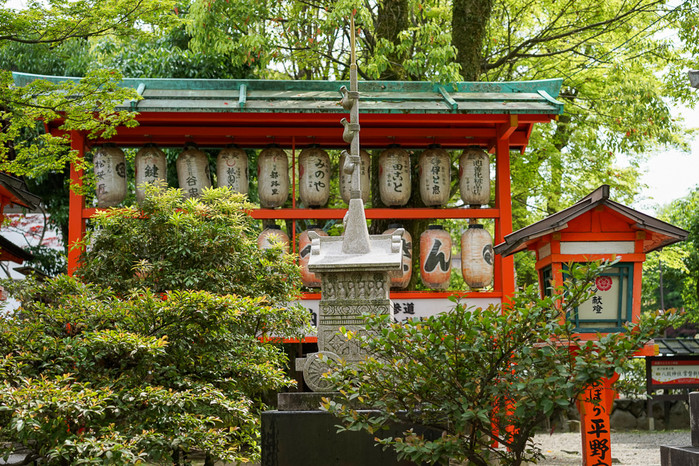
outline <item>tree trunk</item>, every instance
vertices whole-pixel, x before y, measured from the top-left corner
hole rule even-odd
[[[477,81],[481,73],[483,59],[482,55],[483,43],[485,39],[487,26],[493,6],[493,0],[454,0],[452,14],[452,45],[457,49],[457,61],[461,67],[461,75],[465,81]]]
[[[378,12],[375,24],[375,32],[377,40],[384,39],[395,45],[399,44],[399,34],[404,30],[408,28],[408,4],[407,0],[385,0],[379,3]],[[402,80],[406,79],[406,74],[403,66],[403,62],[405,58],[405,53],[397,52],[397,46],[393,53],[388,55],[389,67],[381,73],[380,80]]]

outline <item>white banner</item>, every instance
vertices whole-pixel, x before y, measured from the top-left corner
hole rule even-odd
[[[393,306],[394,316],[397,321],[403,321],[413,318],[424,318],[438,314],[452,309],[455,305],[451,300],[442,298],[435,299],[427,298],[420,298],[416,299],[392,299],[391,301]],[[500,304],[500,298],[472,298],[470,299],[462,299],[462,303],[467,307],[481,307],[485,308],[491,304]],[[292,303],[294,304],[299,303],[311,312],[313,325],[317,325],[320,299],[311,299],[309,300],[302,300]]]

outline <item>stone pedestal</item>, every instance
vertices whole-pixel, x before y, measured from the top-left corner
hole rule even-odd
[[[374,436],[363,431],[347,431],[338,433],[336,426],[341,422],[336,417],[318,409],[322,397],[331,397],[333,393],[287,393],[279,395],[279,409],[275,411],[267,411],[262,414],[262,466],[416,466],[416,463],[405,460],[399,461],[392,449],[383,450],[380,446],[375,446]],[[386,431],[381,433],[382,436],[396,436],[411,426],[405,425],[393,425]],[[437,438],[442,432],[415,427],[416,431],[430,438]]]
[[[699,466],[699,392],[689,393],[690,415],[691,441],[692,445],[683,447],[669,446],[660,446],[661,466]]]

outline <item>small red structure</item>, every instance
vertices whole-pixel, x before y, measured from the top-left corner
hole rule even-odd
[[[5,207],[15,205],[31,209],[36,207],[41,201],[39,197],[29,192],[25,184],[21,179],[2,173],[0,173],[0,225],[4,220],[4,213]],[[26,260],[30,260],[33,256],[21,248],[0,235],[0,261],[9,261],[21,264]]]
[[[536,265],[542,295],[550,294],[555,287],[563,284],[565,267],[570,263],[585,263],[594,261],[618,259],[617,263],[595,281],[595,293],[591,299],[580,305],[572,315],[561,317],[574,321],[580,339],[595,339],[599,333],[621,332],[625,323],[636,323],[640,320],[642,265],[647,253],[687,238],[686,231],[625,206],[609,199],[609,186],[603,185],[574,205],[547,218],[506,236],[505,241],[494,248],[497,253],[506,256],[525,250],[535,251],[537,260]],[[612,386],[616,377],[588,388],[578,401],[583,445],[583,465],[611,465],[610,417],[614,393]],[[642,350],[644,356],[648,350]]]

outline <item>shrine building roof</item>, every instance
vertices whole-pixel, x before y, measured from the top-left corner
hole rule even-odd
[[[233,143],[249,147],[276,143],[304,145],[343,146],[339,118],[348,113],[339,105],[341,85],[349,87],[349,81],[235,80],[126,78],[121,84],[136,90],[143,99],[125,102],[121,108],[138,112],[139,128],[124,128],[110,142],[125,145],[140,145],[156,139],[162,145],[181,145],[189,139],[202,145],[217,145]],[[557,99],[562,83],[561,79],[507,82],[462,82],[447,84],[412,81],[359,81],[362,146],[375,147],[399,144],[418,148],[440,143],[445,148],[457,148],[472,145],[489,146],[498,135],[496,126],[506,125],[514,129],[507,133],[511,140],[511,147],[523,150],[527,143],[534,123],[550,121],[563,112],[563,104]],[[14,85],[21,86],[38,79],[57,82],[81,78],[46,76],[14,72]]]
[[[634,231],[645,231],[649,233],[644,240],[643,252],[646,253],[686,239],[689,232],[609,199],[610,191],[608,185],[603,185],[573,205],[542,220],[505,236],[504,242],[494,247],[496,254],[507,256],[526,249],[537,242],[543,237],[552,233],[561,232],[567,229],[570,222],[600,206],[604,206],[627,220]]]

